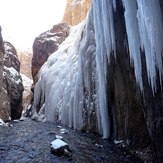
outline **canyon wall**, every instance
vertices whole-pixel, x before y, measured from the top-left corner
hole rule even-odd
[[[35,89],[34,98],[34,106],[38,112],[41,108],[45,108],[46,121],[59,122],[72,128],[92,132],[96,132],[100,134],[105,138],[110,138],[114,140],[121,140],[132,149],[143,149],[150,146],[152,147],[152,153],[154,157],[154,162],[163,162],[163,120],[163,93],[162,89],[163,79],[162,81],[163,71],[162,57],[163,49],[163,35],[162,31],[163,27],[163,9],[161,0],[149,0],[147,4],[145,1],[117,0],[94,0],[88,18],[80,24],[71,28],[69,36],[63,42],[58,50],[49,57],[47,61],[42,67],[39,74]]]
[[[34,86],[38,79],[37,75],[41,67],[47,60],[50,55],[57,50],[58,50],[58,46],[63,42],[68,35],[69,33],[69,25],[65,23],[60,23],[58,24],[53,26],[53,28],[41,34],[37,37],[35,39],[33,45],[33,54],[32,61],[32,65],[31,69]]]
[[[19,73],[20,69],[20,62],[19,62],[15,48],[8,42],[3,42],[3,40],[1,34],[0,35],[0,52],[1,61],[0,65],[1,79],[0,87],[1,85],[0,96],[0,118],[4,121],[11,119],[17,119],[21,117],[22,109],[23,109],[22,104],[22,98],[23,86],[21,77]]]
[[[76,25],[85,19],[92,3],[92,0],[67,0],[67,3],[64,15],[63,21],[71,25]]]

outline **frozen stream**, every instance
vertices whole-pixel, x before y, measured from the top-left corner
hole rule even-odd
[[[24,121],[13,122],[10,124],[14,126],[8,127],[4,126],[0,126],[0,163],[34,163],[32,162],[39,163],[56,163],[67,162],[72,163],[70,162],[81,163],[107,163],[118,162],[116,163],[125,162],[139,162],[141,161],[128,153],[117,148],[112,144],[111,144],[106,140],[104,140],[99,137],[92,134],[87,134],[72,130],[73,129],[68,129],[68,133],[62,134],[63,138],[69,145],[72,150],[72,158],[68,158],[67,156],[61,156],[61,157],[51,154],[50,149],[50,142],[54,140],[55,134],[59,134],[60,129],[56,124],[47,122],[44,123],[40,122],[33,121],[29,119],[25,119]]]

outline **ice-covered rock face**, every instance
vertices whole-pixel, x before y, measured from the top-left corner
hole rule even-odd
[[[95,105],[96,97],[96,82],[95,65],[95,44],[94,35],[91,23],[85,26],[85,21],[77,26],[71,28],[69,37],[61,44],[59,50],[51,55],[48,60],[41,69],[40,74],[40,78],[38,82],[35,87],[34,100],[35,108],[40,109],[45,102],[45,113],[47,121],[60,121],[65,125],[67,125],[76,129],[80,129],[84,128],[84,126],[88,128],[88,130],[95,130],[97,127],[95,121],[91,121],[91,116],[96,119]],[[84,28],[88,28],[87,32],[83,32]],[[86,79],[83,79],[85,75]]]
[[[163,114],[162,110],[163,106],[163,99],[161,87],[162,83],[162,56],[163,38],[162,34],[163,24],[161,15],[163,8],[160,8],[160,0],[150,0],[147,2],[138,0],[134,1],[128,0],[94,0],[89,15],[85,21],[77,26],[71,28],[69,37],[60,45],[59,50],[51,55],[48,60],[41,69],[38,83],[35,88],[34,103],[38,111],[44,103],[45,109],[45,113],[47,121],[58,121],[73,128],[99,132],[106,138],[113,136],[131,143],[131,145],[143,146],[148,145],[151,140],[155,154],[161,160],[162,159],[161,150],[163,153],[162,125]]]

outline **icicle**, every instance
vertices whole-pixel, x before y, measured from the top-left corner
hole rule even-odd
[[[156,81],[157,74],[156,73],[156,68],[158,69],[159,73],[160,81],[160,85],[162,86],[163,64],[162,66],[163,39],[163,35],[162,31],[163,27],[163,23],[161,17],[161,11],[160,7],[159,0],[149,0],[148,2],[140,0],[134,1],[136,0],[123,0],[124,5],[125,9],[125,18],[128,40],[129,46],[130,56],[133,61],[135,70],[135,73],[136,79],[139,85],[141,90],[143,90],[142,73],[142,69],[140,52],[140,48],[145,51],[145,55],[147,70],[148,80],[153,92],[153,94],[155,93],[157,88]]]
[[[136,79],[138,84],[139,84],[141,91],[143,91],[142,72],[142,68],[141,61],[140,46],[139,29],[137,17],[137,4],[135,0],[124,0],[123,3],[124,3],[125,11],[125,19],[127,32],[129,48],[130,55],[131,59],[134,63],[134,67]]]
[[[107,59],[109,62],[110,58],[111,51],[115,51],[115,38],[113,20],[113,1],[111,0],[105,1],[107,0],[94,0],[93,2],[94,22],[95,33],[96,43],[96,61],[97,65],[98,81],[99,88],[98,89],[99,109],[100,116],[99,123],[101,120],[101,125],[98,126],[102,126],[103,137],[107,139],[110,135],[110,121],[108,108],[107,104],[106,89],[106,84],[107,84],[106,80],[107,64]],[[115,0],[114,2],[114,7],[115,5]]]
[[[149,81],[151,84],[151,86],[154,93],[156,90],[156,67],[157,67],[159,72],[160,78],[162,81],[163,69],[162,61],[163,43],[163,32],[162,34],[163,25],[161,17],[161,12],[159,0],[148,0],[148,2],[140,0],[137,0],[138,6],[138,15],[137,13],[138,18],[140,31],[140,35],[142,47],[144,47],[146,60],[148,75]],[[160,85],[162,83],[161,81]]]

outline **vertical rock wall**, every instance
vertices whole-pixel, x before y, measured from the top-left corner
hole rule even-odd
[[[92,0],[67,0],[67,3],[64,15],[63,21],[71,25],[76,25],[85,19],[92,3]]]
[[[4,52],[3,41],[1,31],[1,25],[0,27],[0,93],[2,91],[2,87],[3,77],[2,78],[3,74],[3,58]]]
[[[131,148],[136,149],[144,148],[151,145],[154,158],[154,162],[162,162],[163,160],[163,107],[162,74],[162,51],[163,47],[161,44],[162,34],[156,30],[161,30],[163,18],[159,15],[163,14],[162,1],[158,1],[149,0],[147,7],[149,18],[146,14],[144,10],[145,1],[99,0],[94,0],[93,5],[86,24],[80,25],[78,30],[72,28],[70,37],[68,37],[58,51],[51,56],[41,69],[39,81],[36,85],[35,102],[35,106],[40,107],[44,105],[47,119],[53,121],[58,121],[73,128],[94,131],[102,134],[105,139],[109,137],[113,139],[124,140]],[[139,24],[131,23],[130,17],[126,17],[128,11]],[[145,28],[142,28],[141,20],[147,21],[150,25],[148,30],[147,24],[143,24]],[[83,1],[74,1],[72,3],[80,3]],[[149,68],[151,62],[153,69]],[[150,56],[147,46],[151,51]],[[155,23],[154,14],[157,18]],[[137,16],[137,11],[139,14],[139,19]]]
[[[5,42],[4,43],[0,32],[0,76],[1,74],[0,81],[0,88],[1,86],[0,95],[0,118],[5,121],[11,119],[9,118],[16,119],[17,119],[21,117],[22,107],[22,98],[23,86],[21,77],[19,73],[20,69],[20,62],[19,62],[15,48],[9,42]]]

